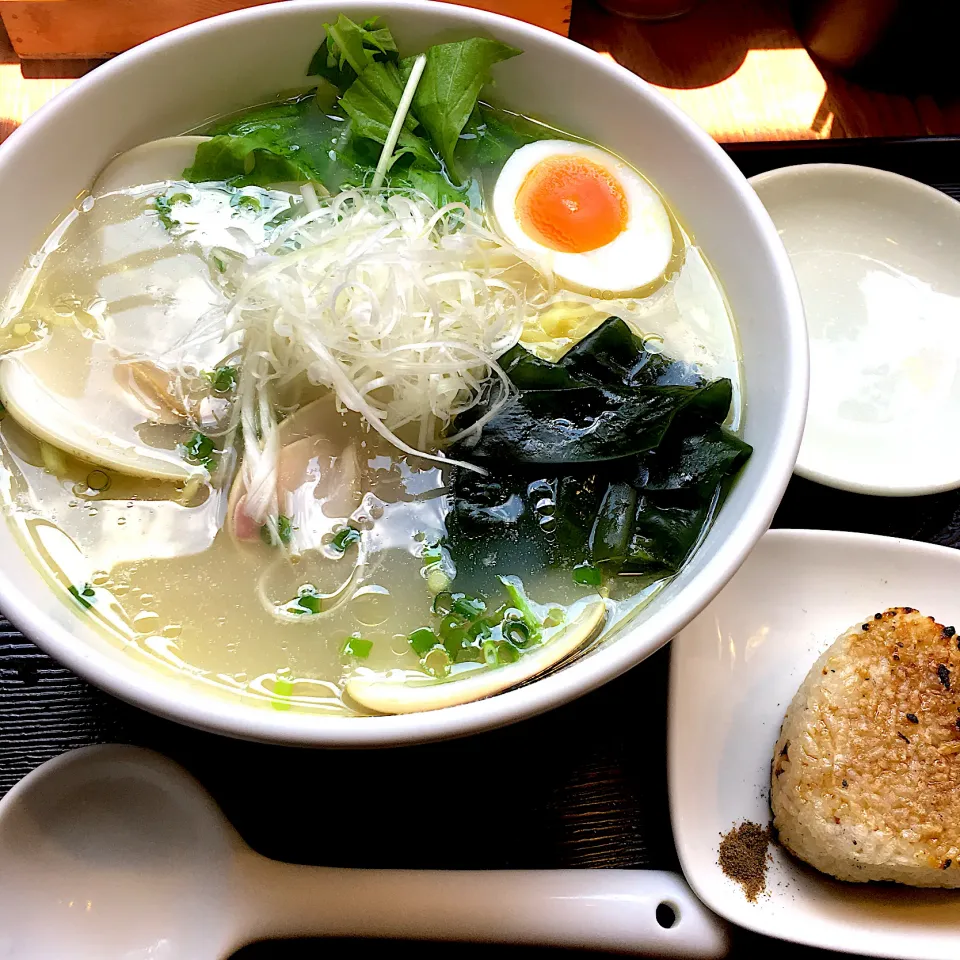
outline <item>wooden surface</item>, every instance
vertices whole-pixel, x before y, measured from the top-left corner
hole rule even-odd
[[[277,0],[59,0],[21,0],[3,0],[0,4],[0,14],[14,48],[21,57],[30,58],[98,57],[113,55],[150,38],[200,19]]]
[[[589,0],[574,0],[570,36],[619,62],[654,84],[721,142],[942,134],[960,134],[960,97],[894,96],[869,91],[814,63],[796,37],[785,0],[706,0],[688,16],[658,25],[611,16]],[[95,61],[34,60],[19,62],[8,37],[0,36],[0,139],[53,95],[95,65]],[[126,4],[134,21],[148,9],[174,23],[182,20],[184,2],[211,12],[237,0],[71,0],[34,2],[21,4],[32,9],[31,16],[51,18],[60,10],[86,4],[91,11],[88,33],[111,29],[101,14],[105,4]],[[469,5],[492,6],[543,17],[544,11],[561,9],[542,0],[469,0]],[[18,5],[0,0],[0,11]]]
[[[877,136],[915,136],[927,134],[960,134],[960,100],[949,98],[892,96],[868,91],[815,64],[798,39],[785,0],[706,0],[690,14],[674,21],[653,24],[614,17],[589,2],[575,3],[570,36],[602,52],[654,84],[720,141],[782,140]]]
[[[0,0],[0,14],[17,55],[27,58],[100,57],[114,55],[153,37],[189,23],[220,14],[279,0],[123,0]],[[456,0],[464,5],[512,16],[565,35],[570,15],[570,0]]]

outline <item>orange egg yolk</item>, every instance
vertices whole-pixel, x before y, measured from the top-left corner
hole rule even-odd
[[[517,194],[515,207],[520,226],[530,238],[557,252],[582,253],[602,247],[613,240],[624,230],[627,220],[627,202],[621,185],[606,168],[588,159],[576,156],[555,156],[541,161],[528,172]]]

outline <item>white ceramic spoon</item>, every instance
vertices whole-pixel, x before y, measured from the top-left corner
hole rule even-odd
[[[638,870],[477,871],[360,870],[287,865],[261,857],[246,846],[202,787],[177,765],[159,755],[135,747],[112,745],[79,749],[51,760],[27,776],[0,803],[0,957],[18,960],[220,960],[255,939],[323,935],[473,941],[579,947],[671,957],[721,957],[727,950],[726,927],[697,901],[677,874]]]

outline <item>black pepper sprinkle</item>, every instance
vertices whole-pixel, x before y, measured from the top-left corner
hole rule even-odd
[[[863,623],[862,626],[862,630],[865,631],[869,630],[869,624],[867,623]]]
[[[959,731],[960,729],[960,720],[959,718],[956,722],[956,726]]]
[[[957,632],[954,626],[946,626],[943,630],[944,637],[948,638],[954,636]]]
[[[843,780],[842,781],[842,785],[845,789],[848,785],[848,783],[846,779],[845,779]]]
[[[895,654],[894,654],[892,658],[895,661],[900,661],[900,659],[899,655]]]
[[[937,674],[941,683],[948,692],[951,688],[950,671],[945,665],[940,664],[937,669]]]
[[[875,620],[879,620],[882,619],[882,613],[877,613],[873,616]]]
[[[952,859],[951,858],[947,858],[942,865],[942,870],[946,870],[950,867],[952,863]]]
[[[909,744],[910,742],[909,738],[906,737],[903,733],[898,731],[897,736],[899,737],[907,743]]]
[[[916,715],[912,713],[906,713],[906,719],[910,722],[914,724],[918,724],[918,719]]]
[[[766,888],[767,850],[772,837],[771,829],[748,821],[740,824],[722,836],[719,849],[718,864],[726,876],[740,884],[749,902],[754,902]]]

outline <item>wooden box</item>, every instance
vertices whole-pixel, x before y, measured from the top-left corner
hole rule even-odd
[[[223,13],[281,0],[0,0],[0,15],[17,56],[26,59],[97,59],[110,57],[142,42],[183,25]],[[465,0],[462,5],[500,13],[535,24],[566,36],[569,21],[571,0]],[[383,0],[384,15],[389,15],[389,0]]]

